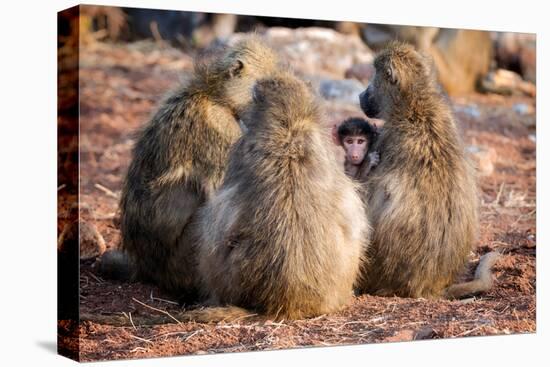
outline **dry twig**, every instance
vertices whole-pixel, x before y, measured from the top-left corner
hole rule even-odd
[[[119,194],[116,193],[111,190],[100,184],[97,183],[93,185],[95,187],[101,191],[102,191],[107,195],[114,198],[118,199],[120,198]]]
[[[159,309],[146,304],[136,299],[137,298],[132,298],[132,300],[147,308],[151,309],[158,312],[162,313],[166,315],[175,321],[179,324],[181,324],[182,323],[178,320],[168,312],[164,310]]]
[[[155,344],[152,341],[147,339],[143,338],[130,334],[130,337],[134,338],[138,340],[152,344]]]
[[[179,303],[177,302],[164,299],[156,297],[153,296],[153,290],[151,290],[150,295],[150,299],[171,304],[175,305],[179,305]]]
[[[137,329],[133,321],[131,313],[132,312],[128,312],[128,317],[135,331],[136,329],[137,331]]]

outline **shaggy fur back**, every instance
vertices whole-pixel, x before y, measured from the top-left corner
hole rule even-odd
[[[374,230],[371,251],[372,262],[365,274],[366,279],[365,290],[372,293],[410,297],[439,297],[445,288],[454,282],[465,265],[478,231],[477,188],[474,171],[466,155],[450,107],[437,87],[429,68],[429,64],[410,46],[394,45],[375,59],[376,73],[382,75],[391,69],[397,81],[389,82],[380,75],[377,84],[386,97],[384,116],[386,123],[375,148],[380,152],[380,164],[368,178],[368,213]]]
[[[209,295],[217,302],[224,304],[229,303],[255,310],[279,318],[300,318],[334,311],[344,306],[352,294],[352,288],[359,271],[361,256],[364,252],[368,229],[363,207],[355,186],[345,175],[332,153],[329,136],[319,125],[320,117],[314,98],[304,84],[288,73],[270,80],[260,81],[256,88],[256,105],[246,124],[251,128],[236,144],[230,155],[228,171],[221,189],[201,214],[202,230],[200,272]]]

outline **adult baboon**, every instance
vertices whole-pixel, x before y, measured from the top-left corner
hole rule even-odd
[[[361,107],[368,117],[380,117],[386,121],[375,147],[380,153],[380,165],[367,177],[368,211],[373,230],[370,265],[365,268],[361,289],[372,294],[430,298],[444,295],[451,298],[485,290],[491,286],[490,268],[497,258],[496,253],[486,257],[480,267],[484,272],[468,285],[450,288],[464,268],[478,232],[478,196],[474,171],[466,156],[450,107],[440,92],[429,62],[411,46],[395,42],[377,56],[374,63],[376,71],[374,80],[360,97]]]
[[[218,192],[200,214],[201,231],[199,271],[208,295],[215,304],[233,304],[278,319],[292,319],[308,317],[339,310],[350,300],[366,246],[369,229],[361,199],[357,192],[357,187],[345,174],[338,164],[331,148],[330,135],[322,130],[316,98],[302,81],[286,71],[271,78],[259,81],[254,88],[254,104],[244,123],[250,128],[232,150],[224,183]]]
[[[183,301],[193,301],[196,295],[196,260],[194,216],[197,210],[216,190],[222,182],[231,145],[242,135],[238,120],[252,98],[251,93],[255,81],[272,73],[278,66],[278,56],[261,39],[250,36],[227,50],[222,56],[196,65],[193,76],[163,102],[148,124],[139,132],[133,152],[133,156],[124,185],[121,200],[121,224],[123,255],[110,253],[103,257],[100,268],[105,273],[118,273],[112,269],[130,267],[137,278],[154,282],[166,290],[173,293]]]

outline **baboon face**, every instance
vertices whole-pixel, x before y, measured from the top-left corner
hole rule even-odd
[[[346,153],[346,160],[353,165],[360,165],[363,161],[367,154],[369,149],[376,138],[378,134],[376,126],[371,124],[365,120],[358,118],[351,118],[342,122],[333,134],[335,133],[337,141],[344,149]]]
[[[394,107],[394,102],[406,99],[418,90],[426,90],[426,83],[430,83],[432,79],[431,71],[430,67],[431,63],[411,46],[406,44],[395,44],[383,51],[377,56],[374,62],[375,70],[375,75],[373,80],[365,91],[359,95],[360,102],[360,106],[367,116],[374,118],[384,118],[387,111],[390,111]]]
[[[361,136],[349,136],[343,139],[343,146],[346,153],[346,157],[348,161],[354,165],[360,165],[363,161],[367,152],[368,148],[368,141],[366,136],[359,135]]]

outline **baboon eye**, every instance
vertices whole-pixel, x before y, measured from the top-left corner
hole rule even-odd
[[[359,139],[358,142],[358,144],[364,144],[365,143],[365,139]]]

